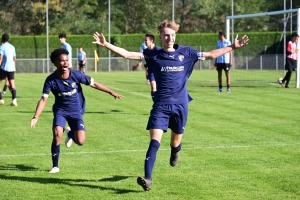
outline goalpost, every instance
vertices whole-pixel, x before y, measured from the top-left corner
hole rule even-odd
[[[271,15],[275,15],[289,13],[297,13],[297,26],[296,30],[299,35],[300,33],[300,8],[295,9],[283,10],[279,11],[267,12],[260,13],[248,14],[232,16],[226,16],[226,36],[229,41],[230,39],[230,19],[250,18],[253,17],[259,17]],[[296,70],[297,75],[296,82],[296,88],[299,88],[300,76],[300,51],[298,51],[297,68],[297,72]],[[284,46],[284,60],[285,58],[286,52],[286,48]],[[300,49],[300,39],[297,45],[297,48]],[[250,39],[250,44],[251,42],[251,37]],[[286,45],[285,43],[284,45]]]

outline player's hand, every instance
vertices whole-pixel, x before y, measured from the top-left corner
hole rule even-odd
[[[30,126],[31,128],[35,128],[35,126],[38,120],[38,116],[37,118],[36,116],[32,118],[31,121]]]
[[[235,39],[233,48],[236,49],[240,48],[248,44],[249,39],[247,35],[245,35],[240,39],[238,41],[238,36],[237,34]]]
[[[139,65],[135,65],[133,66],[132,67],[132,71],[133,71],[137,70],[138,66]]]
[[[295,51],[295,53],[298,53],[299,49],[298,47]]]
[[[114,92],[111,93],[111,94],[115,99],[119,98],[117,99],[121,99],[125,96],[123,96]]]
[[[106,42],[106,40],[103,34],[102,33],[100,34],[97,32],[95,32],[93,36],[95,40],[96,41],[94,41],[91,43],[97,44],[103,46],[104,46],[104,45]]]

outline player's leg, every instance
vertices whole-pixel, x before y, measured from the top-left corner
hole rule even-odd
[[[63,126],[64,127],[66,123],[66,119],[63,116],[54,114],[53,123],[52,129],[53,137],[51,145],[52,164],[52,169],[48,172],[51,173],[55,173],[59,172],[59,164],[58,166],[59,161],[60,149],[60,145],[62,138],[62,137],[64,130]]]
[[[287,58],[286,61],[286,68],[287,72],[283,80],[282,81],[282,86],[283,86],[285,82],[285,87],[288,88],[289,86],[288,87],[292,73],[292,68],[293,68],[292,64],[292,60],[289,58]]]
[[[217,63],[216,69],[218,73],[218,81],[219,87],[218,92],[222,92],[222,65],[219,63]]]
[[[7,78],[6,76],[4,87],[3,85],[3,88],[2,93],[5,94],[8,87],[9,88],[10,88],[8,79]]]
[[[14,76],[14,72],[8,72],[8,76],[7,76],[10,87],[10,89],[12,96],[12,103],[9,105],[13,106],[17,106],[16,90]]]
[[[169,115],[164,112],[167,108],[163,105],[155,105],[151,111],[151,114],[149,118],[147,128],[150,132],[150,141],[145,160],[144,165],[144,177],[138,177],[137,179],[137,183],[141,186],[142,186],[145,191],[151,190],[152,184],[152,175],[154,166],[156,159],[156,155],[159,148],[163,133],[168,129],[169,117]]]
[[[72,143],[72,141],[78,145],[82,146],[84,144],[86,137],[84,121],[83,120],[82,115],[79,114],[71,117],[69,117],[67,119],[68,123],[70,127],[70,128],[66,133],[65,145],[68,147],[70,147]]]
[[[152,175],[154,166],[156,159],[156,155],[158,150],[160,146],[160,142],[163,134],[163,130],[159,129],[150,129],[150,140],[151,138],[149,145],[146,155],[145,161],[144,164],[144,177],[138,177],[137,179],[137,183],[141,186],[142,186],[145,191],[147,191],[151,190],[152,186]]]
[[[2,92],[0,92],[0,105],[3,105],[5,103],[4,100],[2,99]],[[2,82],[2,79],[1,79],[1,74],[0,74],[0,83]],[[1,73],[1,72],[0,72]]]
[[[227,92],[230,93],[231,92],[230,87],[230,80],[231,82],[230,77],[230,69],[229,64],[226,64],[226,68],[224,70],[226,78],[227,88]]]
[[[188,109],[188,104],[181,104],[179,105],[172,105],[172,110],[173,114],[171,118],[169,123],[169,127],[172,131],[171,135],[170,148],[171,146],[170,165],[173,167],[177,165],[179,158],[179,152],[181,149],[182,144],[181,143],[184,130],[187,121]]]

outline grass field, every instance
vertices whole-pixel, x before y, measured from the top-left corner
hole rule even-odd
[[[16,74],[18,107],[7,107],[11,100],[10,92],[4,96],[6,104],[0,107],[1,130],[0,139],[0,200],[18,199],[59,200],[120,199],[208,199],[252,200],[262,199],[275,200],[300,199],[300,143],[299,139],[300,133],[299,119],[300,107],[300,89],[293,88],[294,82],[289,89],[282,88],[276,83],[277,77],[267,76],[268,72],[255,71],[251,72],[232,71],[232,93],[217,93],[217,75],[215,70],[208,71],[194,71],[188,83],[188,90],[194,100],[189,104],[189,116],[183,139],[183,145],[178,165],[174,168],[169,166],[170,147],[169,149],[170,130],[165,134],[158,154],[153,176],[153,189],[145,193],[136,182],[137,176],[143,175],[143,164],[149,141],[149,134],[145,129],[152,103],[150,96],[150,87],[146,84],[144,72],[121,72],[90,74],[96,80],[125,96],[123,100],[115,100],[105,93],[83,86],[87,102],[87,108],[84,116],[87,133],[86,144],[81,147],[74,145],[68,149],[62,144],[60,159],[60,173],[49,175],[48,170],[52,167],[50,149],[52,137],[51,129],[53,96],[49,97],[48,103],[35,128],[31,129],[29,125],[42,91],[43,84],[46,74]],[[265,76],[264,80],[257,77]],[[234,77],[244,77],[239,80]]]

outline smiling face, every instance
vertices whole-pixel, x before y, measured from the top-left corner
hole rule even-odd
[[[57,70],[60,74],[62,74],[67,71],[69,70],[69,66],[68,55],[66,54],[62,54],[55,60],[54,65],[56,66]]]
[[[167,51],[171,50],[171,51],[173,50],[173,46],[175,42],[176,36],[176,31],[170,28],[166,27],[164,28],[162,28],[160,34],[160,38],[162,42],[163,49]]]

